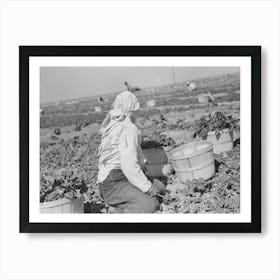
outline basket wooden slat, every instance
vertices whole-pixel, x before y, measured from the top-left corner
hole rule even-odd
[[[82,198],[72,199],[70,199],[64,198],[53,201],[40,203],[40,213],[84,213],[84,205],[83,200]]]
[[[170,151],[170,158],[175,171],[177,176],[180,181],[184,183],[188,180],[199,179],[209,179],[214,176],[215,172],[215,168],[213,152],[213,144],[207,140],[198,142],[187,144],[180,146]]]
[[[200,94],[198,97],[198,98],[199,103],[208,103],[209,102],[209,98],[208,94]]]
[[[207,138],[207,140],[212,142],[213,146],[213,151],[218,154],[223,152],[232,150],[233,148],[233,140],[232,133],[230,133],[229,129],[223,129],[225,130],[221,131],[221,135],[218,140],[216,137],[215,132],[209,132]]]

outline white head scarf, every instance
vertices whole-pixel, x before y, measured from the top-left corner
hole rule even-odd
[[[111,120],[114,120],[119,122],[124,120],[128,116],[130,116],[133,111],[137,111],[140,107],[140,105],[135,95],[128,91],[127,91],[120,93],[116,98],[113,104],[112,103],[112,108],[107,115],[103,122],[101,126],[101,132],[105,130]]]
[[[139,109],[140,105],[135,95],[128,91],[126,91],[119,94],[112,105],[112,109],[108,113],[101,126],[101,131],[102,135],[99,150],[99,162],[102,163],[106,162],[111,159],[112,147],[116,146],[119,142],[120,138],[123,128],[123,121],[128,117],[132,118],[132,112]]]

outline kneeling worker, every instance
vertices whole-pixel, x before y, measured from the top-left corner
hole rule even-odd
[[[163,194],[165,191],[165,186],[160,181],[156,180],[150,182],[143,171],[145,170],[146,160],[140,146],[142,139],[140,132],[135,124],[135,117],[132,113],[138,110],[140,106],[135,95],[128,91],[119,94],[116,98],[109,112],[101,126],[101,132],[102,136],[99,151],[99,164],[98,181],[101,194],[107,204],[115,208],[116,212],[123,213],[151,213],[157,210],[159,206],[157,198],[157,194]]]

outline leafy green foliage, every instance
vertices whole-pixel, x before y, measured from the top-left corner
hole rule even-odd
[[[152,122],[150,126],[143,128],[143,133],[142,131],[143,139],[141,146],[142,149],[152,148],[156,148],[165,146],[169,146],[173,147],[175,146],[175,142],[171,137],[167,137],[166,135],[162,133],[164,129],[168,127],[168,123],[166,117],[162,114],[161,113],[158,119],[154,118],[153,117]]]
[[[217,112],[213,112],[207,115],[202,117],[198,120],[194,126],[195,127],[195,131],[193,136],[194,138],[198,136],[199,137],[204,140],[206,140],[209,132],[210,132],[214,131],[216,136],[217,140],[219,140],[221,133],[224,129],[228,129],[231,131],[239,126],[239,120],[237,119],[233,119],[231,115],[227,116],[218,111]]]
[[[83,175],[80,170],[73,168],[67,167],[69,168],[62,168],[58,170],[55,174],[54,178],[46,175],[47,174],[42,174],[41,178],[40,201],[41,202],[51,201],[59,199],[65,197],[70,199],[82,197],[80,196],[87,191],[87,187],[85,183],[85,178],[83,178]]]
[[[154,148],[170,146],[173,147],[175,146],[175,141],[170,137],[165,136],[167,135],[161,134],[154,134],[153,137],[145,136],[143,139],[141,146],[142,149]]]
[[[100,134],[92,134],[89,139],[81,139],[77,136],[65,142],[63,139],[49,143],[41,142],[41,159],[40,163],[41,167],[40,198],[41,202],[54,200],[65,197],[72,198],[79,197],[83,194],[86,201],[90,199],[91,193],[97,189],[96,182],[98,167],[98,147],[100,143]]]
[[[160,212],[167,213],[240,213],[240,168],[239,164],[240,156],[240,146],[238,145],[233,150],[222,155],[215,154],[216,174],[211,180],[196,180],[185,182],[185,187],[179,190],[174,194],[170,193],[166,195],[161,204]],[[178,184],[176,176],[169,177],[170,183]]]

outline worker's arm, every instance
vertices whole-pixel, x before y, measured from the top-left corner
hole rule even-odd
[[[139,148],[138,133],[137,128],[133,126],[125,128],[122,134],[121,139],[120,151],[121,155],[121,168],[124,174],[127,178],[130,183],[142,191],[147,192],[151,190],[152,184],[145,175],[142,170],[138,162],[138,152]]]

